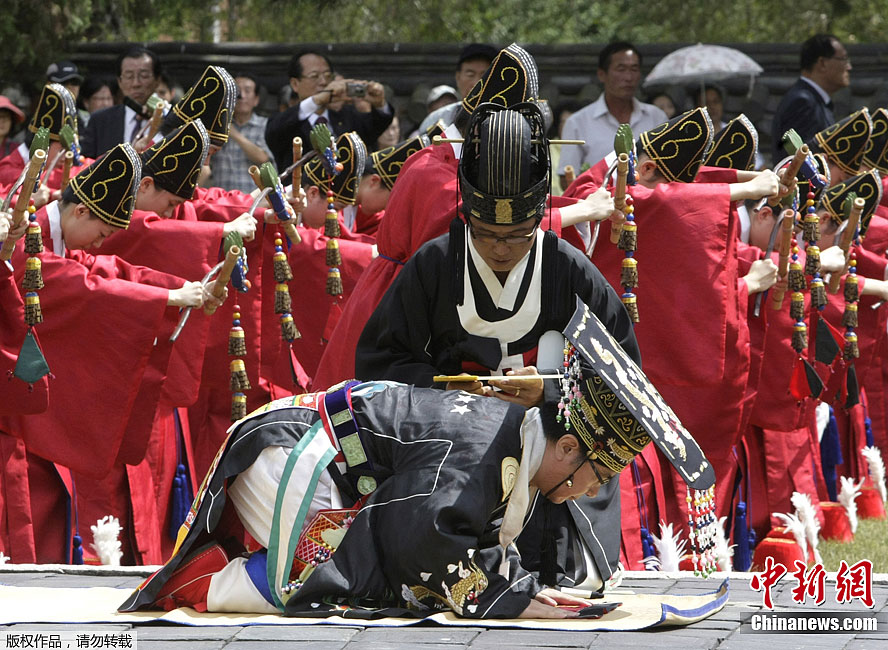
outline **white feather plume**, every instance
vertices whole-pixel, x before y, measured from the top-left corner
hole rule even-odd
[[[681,532],[680,530],[673,535],[673,525],[661,521],[659,525],[661,536],[652,535],[659,560],[660,567],[662,571],[678,571],[680,568],[680,561],[684,553],[687,541],[681,539]]]
[[[840,479],[840,491],[838,497],[839,501],[845,509],[850,523],[852,533],[856,533],[858,523],[856,499],[861,493],[861,488],[864,481],[862,480],[856,484],[852,478],[843,475]]]
[[[794,492],[791,497],[791,502],[795,509],[795,514],[804,526],[807,543],[811,548],[814,556],[815,562],[822,563],[822,558],[818,550],[820,525],[815,509],[808,494],[798,492]]]
[[[2,565],[6,564],[10,562],[10,557],[5,555],[1,550],[0,552],[0,565]]]
[[[867,446],[862,448],[861,452],[866,460],[868,465],[870,478],[879,491],[882,499],[883,503],[888,503],[888,493],[886,493],[886,472],[880,449],[876,447]]]
[[[818,436],[818,443],[822,440],[826,428],[829,422],[830,416],[830,408],[825,402],[819,402],[815,409],[815,413]]]
[[[807,562],[807,544],[805,526],[795,514],[781,513],[772,513],[772,516],[782,521],[784,525],[790,532],[798,545],[802,551],[803,556]]]
[[[102,565],[119,566],[122,557],[121,544],[118,538],[122,529],[117,518],[109,515],[107,515],[90,527],[92,532],[94,541],[91,546],[98,556]]]
[[[719,525],[716,527],[714,545],[714,553],[717,564],[720,571],[728,572],[732,570],[732,559],[735,545],[729,545],[725,531],[727,516],[724,516],[719,519]]]

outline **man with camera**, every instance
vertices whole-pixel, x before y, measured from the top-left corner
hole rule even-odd
[[[276,164],[280,170],[292,163],[292,138],[299,135],[307,146],[312,127],[319,122],[327,124],[335,136],[355,130],[365,142],[374,142],[391,122],[394,114],[392,107],[386,100],[384,88],[379,82],[335,78],[332,65],[327,57],[319,53],[307,51],[295,54],[289,65],[290,86],[299,99],[299,104],[269,118],[265,134],[266,141],[275,158]]]

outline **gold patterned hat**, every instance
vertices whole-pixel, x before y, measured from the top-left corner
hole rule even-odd
[[[430,144],[429,139],[424,135],[417,135],[396,145],[377,151],[372,152],[369,157],[373,169],[380,177],[384,185],[391,190],[402,167],[410,156]]]
[[[227,142],[238,91],[233,78],[224,68],[217,66],[208,66],[200,78],[172,108],[164,119],[160,132],[166,134],[185,123],[198,119],[202,121],[208,132],[211,144],[221,146]]]
[[[565,432],[572,432],[590,452],[589,457],[617,474],[652,440],[690,487],[701,491],[711,487],[715,481],[714,470],[699,446],[636,363],[627,354],[590,309],[578,297],[576,310],[563,333],[567,341],[567,372],[575,383],[568,391],[557,385],[555,380],[546,380],[546,391],[542,414],[544,426],[555,426]]]
[[[870,138],[862,159],[864,166],[877,169],[883,174],[888,173],[888,111],[884,108],[879,108],[871,113],[872,127]]]
[[[472,115],[463,145],[458,170],[463,214],[494,225],[511,225],[543,216],[548,190],[549,157],[542,116],[537,104],[528,102],[516,105],[508,109],[495,104],[481,104]]]
[[[134,209],[137,189],[141,178],[141,159],[129,143],[123,143],[114,147],[102,158],[91,164],[70,181],[70,186],[76,197],[86,205],[94,215],[109,225],[127,229]]]
[[[646,154],[655,162],[660,173],[671,182],[692,182],[696,175],[712,144],[713,136],[713,126],[707,110],[703,107],[698,107],[692,110],[676,116],[667,122],[641,134],[638,143],[638,149]]]
[[[59,140],[62,127],[68,125],[72,127],[76,133],[77,129],[76,116],[76,107],[73,97],[65,87],[57,83],[49,83],[44,86],[34,114],[28,127],[30,133],[36,133],[39,128],[46,127],[49,131],[50,140]]]
[[[364,142],[356,132],[347,132],[338,137],[335,144],[337,161],[343,165],[343,170],[331,178],[324,166],[320,157],[315,157],[304,165],[304,173],[311,183],[321,188],[325,191],[330,190],[337,201],[350,205],[355,204],[357,192],[366,164],[367,152]]]
[[[461,107],[470,114],[480,105],[486,103],[494,103],[507,108],[518,103],[533,101],[538,98],[538,88],[539,84],[537,67],[533,57],[516,43],[513,43],[499,52],[480,80],[476,83],[462,102]]]
[[[882,186],[881,177],[878,170],[871,170],[824,190],[820,200],[820,206],[826,209],[833,221],[840,224],[847,218],[844,212],[844,203],[849,194],[853,192],[859,198],[865,199],[865,206],[860,216],[859,227],[861,236],[865,235],[867,229],[876,208],[879,204],[882,194]]]
[[[732,120],[718,133],[714,136],[713,145],[703,164],[710,166],[750,171],[755,168],[755,159],[758,148],[758,137],[757,130],[745,115],[741,114]]]
[[[825,153],[831,162],[835,164],[848,174],[855,175],[859,171],[863,155],[869,141],[873,126],[868,109],[864,107],[836,123],[817,133],[808,144],[812,151]]]
[[[194,194],[201,168],[209,150],[210,143],[206,128],[200,120],[194,120],[182,126],[162,140],[145,151],[142,155],[143,175],[153,177],[156,187],[170,192],[182,198],[190,200]]]

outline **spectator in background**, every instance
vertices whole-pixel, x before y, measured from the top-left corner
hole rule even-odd
[[[396,114],[393,118],[391,123],[379,137],[376,142],[373,150],[380,150],[394,145],[401,141],[400,121]]]
[[[265,135],[267,144],[274,157],[278,169],[282,170],[292,163],[292,138],[300,135],[304,144],[309,143],[311,130],[318,122],[327,123],[334,137],[355,130],[364,142],[374,142],[391,123],[394,113],[392,106],[386,100],[385,90],[381,84],[375,81],[347,79],[334,79],[333,67],[329,59],[320,52],[304,51],[293,56],[289,66],[290,84],[299,101],[298,105],[269,117]],[[368,102],[369,112],[360,111],[353,105],[358,99]]]
[[[94,76],[88,76],[80,87],[80,91],[77,102],[80,123],[83,128],[88,124],[91,114],[100,110],[113,106],[114,102],[114,92],[112,88],[112,82],[105,78]]]
[[[677,114],[677,106],[671,95],[664,91],[648,96],[647,99],[647,103],[654,105],[661,109],[666,115],[669,120]]]
[[[119,88],[124,97],[123,103],[93,113],[80,139],[82,153],[89,158],[97,158],[118,144],[133,141],[149,117],[144,111],[144,105],[155,89],[162,71],[160,62],[156,54],[144,47],[132,47],[117,58],[117,71]]]
[[[616,41],[605,46],[599,54],[597,75],[604,88],[599,99],[570,117],[564,127],[564,139],[585,139],[585,145],[565,147],[557,171],[564,189],[564,167],[571,164],[579,175],[584,165],[593,166],[612,151],[614,135],[620,124],[628,123],[635,135],[651,129],[667,120],[665,113],[656,106],[640,102],[635,95],[641,80],[642,59],[633,44],[623,41]]]
[[[260,86],[253,76],[246,74],[240,74],[235,77],[238,93],[234,114],[234,119],[229,132],[229,140],[211,159],[212,177],[212,184],[227,190],[239,190],[249,194],[256,186],[247,171],[252,164],[259,165],[271,159],[271,153],[265,141],[265,132],[268,119],[254,113],[260,101]]]
[[[802,44],[800,59],[801,76],[783,97],[775,113],[772,130],[772,151],[775,162],[787,155],[781,143],[784,133],[791,128],[795,129],[803,141],[808,141],[817,133],[836,122],[831,96],[850,84],[851,61],[843,44],[834,35],[821,33],[813,36]]]
[[[706,107],[709,114],[715,131],[718,131],[727,125],[724,119],[724,90],[718,86],[706,84],[695,92],[695,106],[699,106]]]
[[[12,137],[14,133],[14,126],[23,123],[25,114],[4,95],[0,95],[0,159],[4,158],[10,153],[18,147],[18,143],[13,141]]]
[[[65,87],[76,101],[79,93],[80,87],[83,81],[83,77],[79,73],[77,66],[73,63],[69,61],[61,61],[50,64],[46,73],[47,81],[51,83],[59,83]]]
[[[463,48],[458,59],[455,74],[456,89],[459,94],[453,102],[431,111],[423,120],[418,129],[418,133],[424,133],[429,127],[440,119],[447,125],[451,124],[454,120],[459,107],[459,100],[468,94],[490,65],[498,53],[498,49],[491,45],[480,43],[470,43]]]
[[[176,99],[175,85],[169,76],[165,73],[161,73],[158,78],[154,91],[161,99],[172,105]]]
[[[446,85],[439,85],[430,90],[426,103],[427,111],[431,113],[442,107],[446,106],[455,102],[459,101],[460,97],[452,86]]]

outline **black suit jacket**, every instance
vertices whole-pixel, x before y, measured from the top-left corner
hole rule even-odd
[[[102,155],[118,144],[129,141],[124,132],[125,107],[122,103],[103,109],[92,114],[85,130],[80,138],[81,150],[84,156],[95,159]]]
[[[787,92],[782,99],[774,116],[772,132],[772,150],[775,163],[787,155],[780,142],[782,137],[787,130],[791,128],[796,130],[804,142],[809,142],[815,134],[834,123],[835,119],[832,111],[823,100],[820,94],[807,82],[800,78]]]
[[[278,170],[282,171],[292,163],[292,139],[297,136],[301,137],[303,142],[303,151],[308,152],[310,145],[310,136],[311,126],[309,120],[299,120],[299,106],[297,105],[271,116],[268,121],[265,134],[267,144],[274,156]],[[370,151],[374,149],[376,139],[382,134],[392,121],[394,112],[390,104],[388,114],[374,108],[368,113],[359,112],[351,105],[346,104],[340,111],[329,111],[330,128],[335,137],[350,131],[356,131]]]

